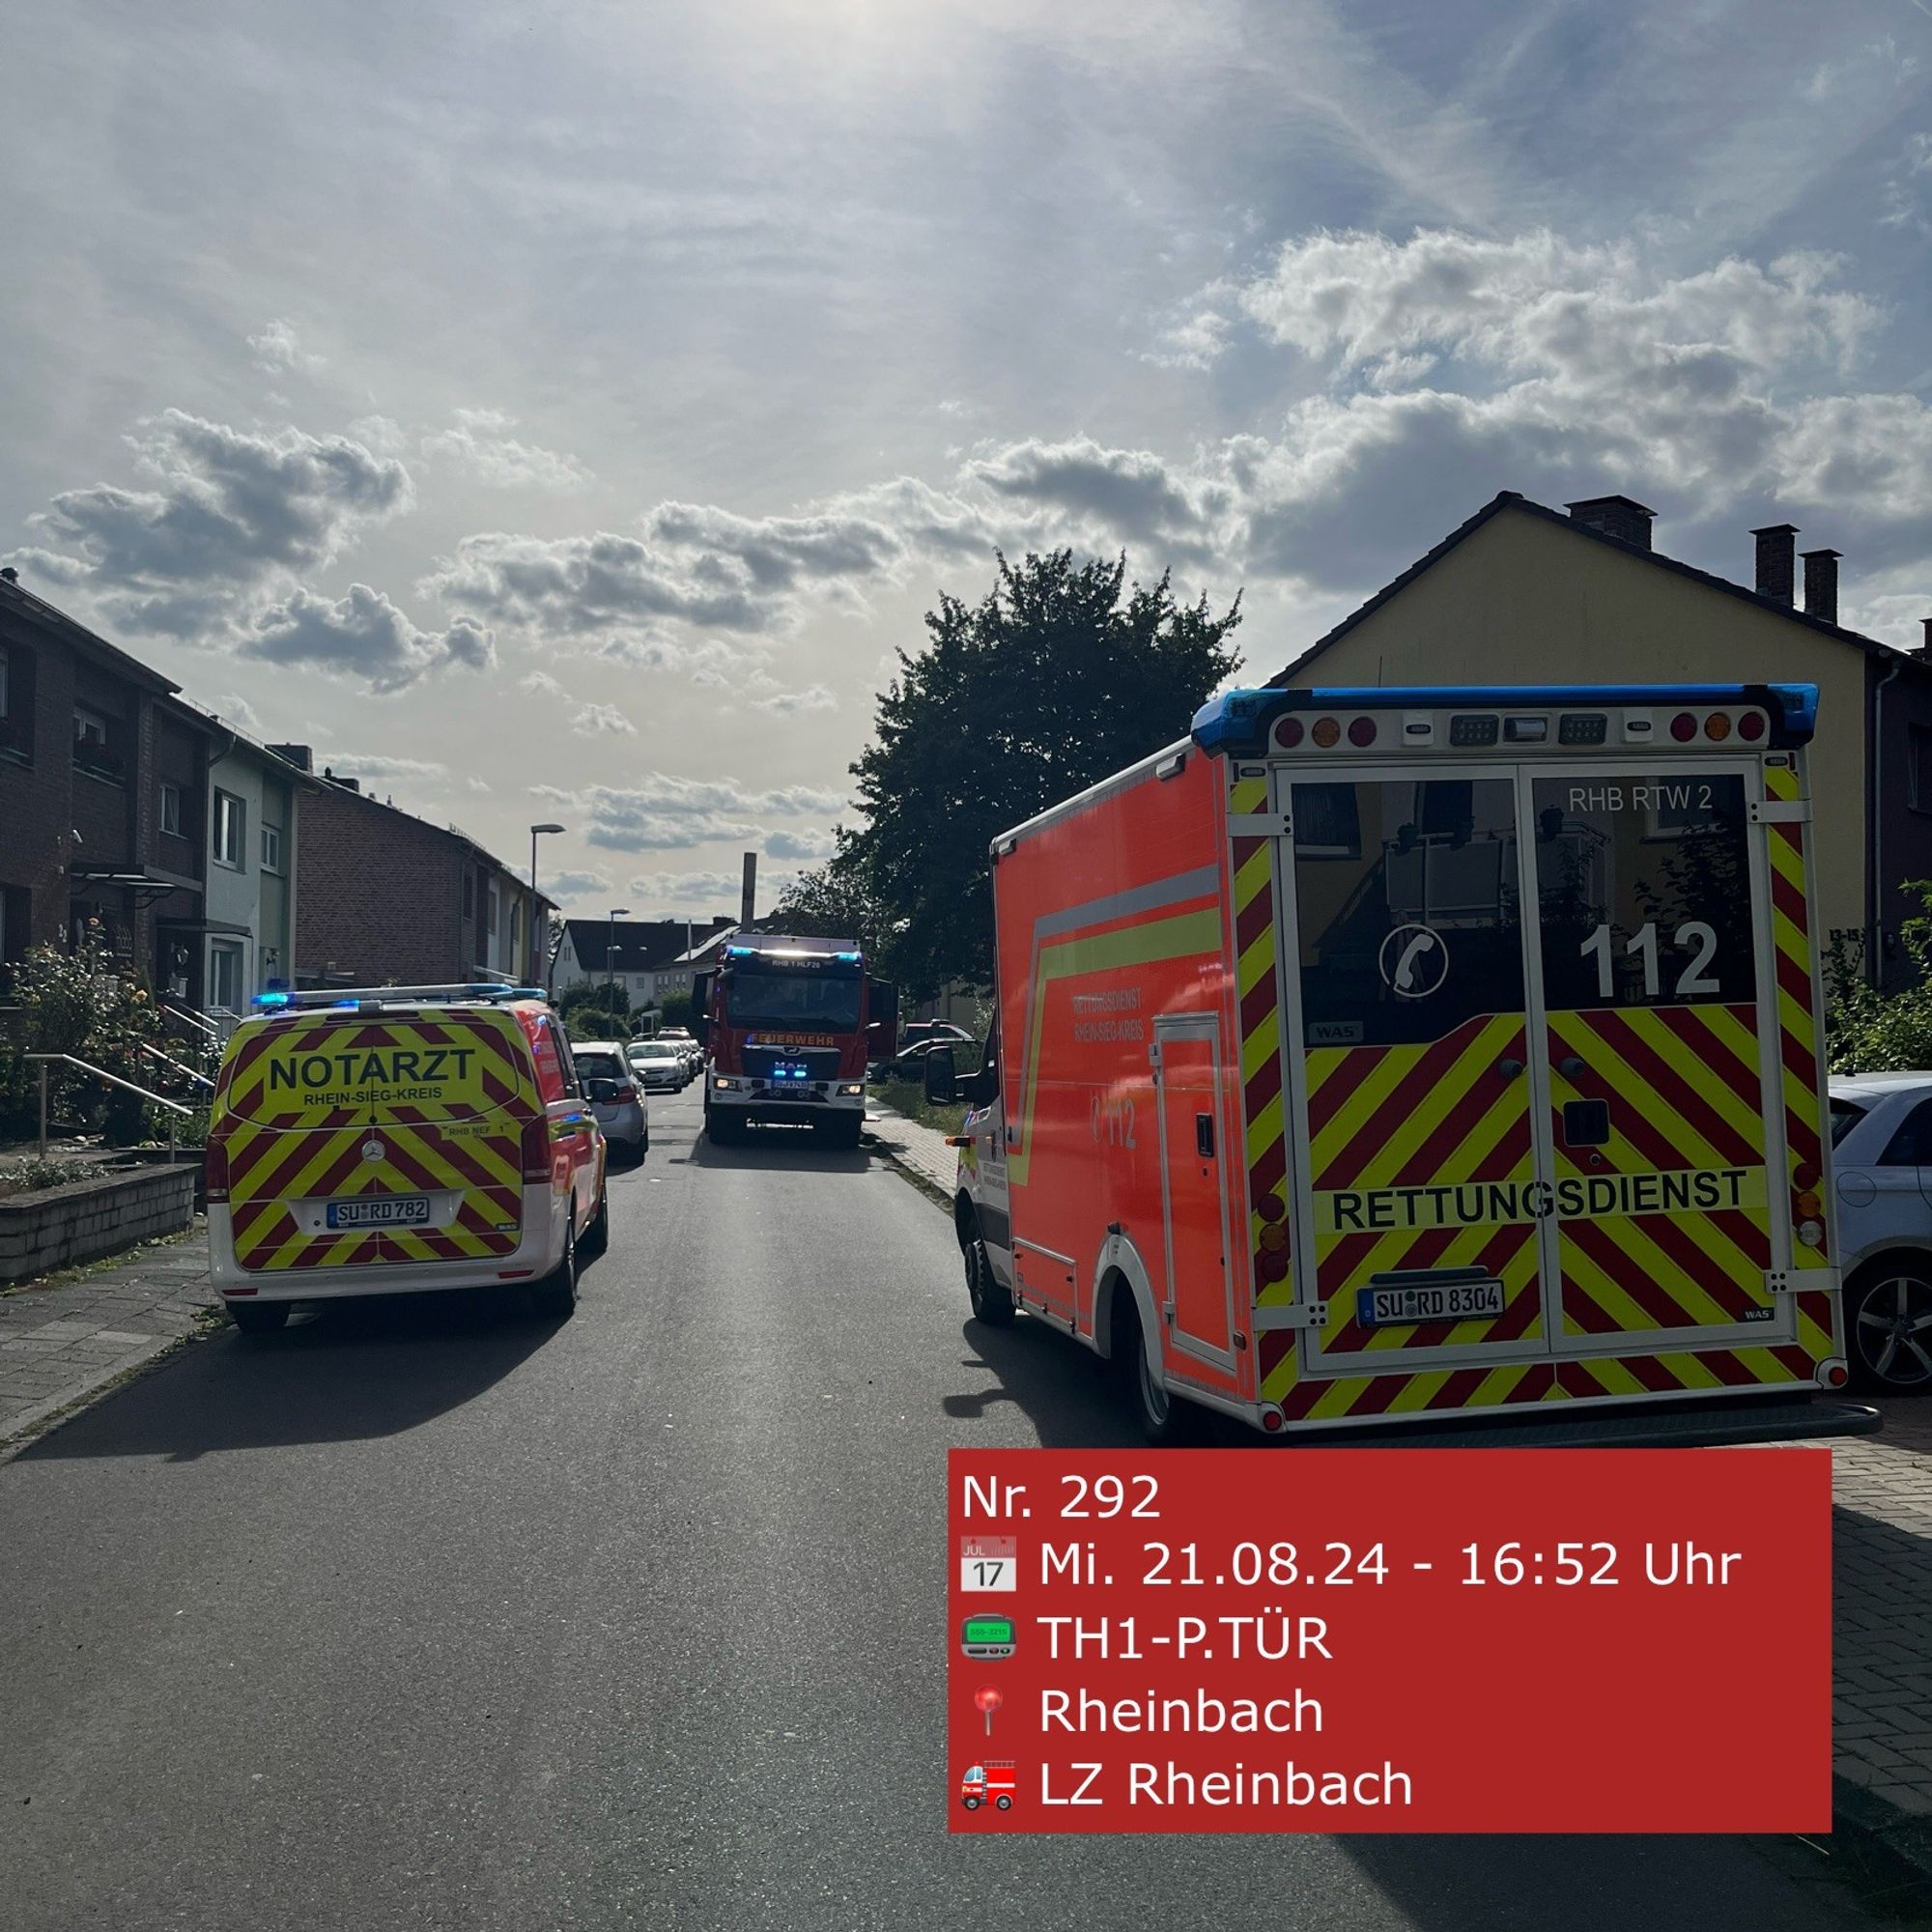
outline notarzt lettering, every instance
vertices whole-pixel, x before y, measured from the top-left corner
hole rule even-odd
[[[271,1093],[279,1089],[363,1088],[467,1080],[476,1048],[361,1049],[269,1060],[266,1087]]]

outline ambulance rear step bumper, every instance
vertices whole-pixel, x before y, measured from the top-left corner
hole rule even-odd
[[[1877,1435],[1882,1425],[1878,1410],[1866,1404],[1840,1400],[1776,1398],[1766,1400],[1737,1398],[1718,1403],[1678,1402],[1585,1409],[1559,1420],[1530,1415],[1520,1420],[1486,1417],[1463,1424],[1447,1422],[1421,1427],[1373,1427],[1315,1432],[1297,1430],[1286,1439],[1293,1446],[1525,1448],[1560,1447],[1633,1448],[1736,1446]]]

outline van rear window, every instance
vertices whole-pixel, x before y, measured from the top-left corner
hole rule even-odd
[[[417,1118],[443,1122],[477,1119],[498,1113],[529,1094],[520,1034],[509,1015],[463,1014],[371,1019],[358,1015],[313,1017],[303,1014],[239,1037],[223,1085],[222,1105],[229,1116],[268,1123],[297,1124],[345,1111],[370,1120]]]

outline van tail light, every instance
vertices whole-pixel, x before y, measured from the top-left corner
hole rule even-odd
[[[225,1204],[229,1201],[230,1179],[228,1151],[225,1141],[217,1135],[209,1138],[206,1149],[206,1200],[212,1204]]]
[[[552,1174],[552,1146],[548,1117],[540,1117],[526,1123],[521,1135],[522,1178],[526,1183],[548,1183]]]

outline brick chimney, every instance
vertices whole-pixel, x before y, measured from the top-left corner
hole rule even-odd
[[[1652,548],[1652,526],[1656,512],[1626,496],[1611,495],[1567,503],[1566,507],[1572,520],[1611,538],[1647,552]]]
[[[1932,655],[1932,616],[1921,618],[1922,638],[1921,649],[1927,653]]]
[[[1804,554],[1804,593],[1805,613],[1833,624],[1837,622],[1838,587],[1838,560],[1842,554],[1833,549],[1821,549]]]
[[[1789,606],[1794,602],[1795,577],[1795,539],[1799,527],[1787,523],[1759,527],[1751,532],[1756,541],[1755,567],[1755,588],[1758,594]]]

